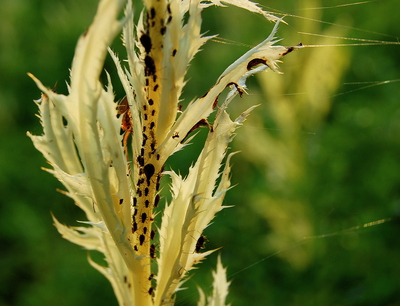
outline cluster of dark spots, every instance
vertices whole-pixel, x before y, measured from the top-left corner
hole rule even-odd
[[[68,126],[68,121],[63,115],[62,117],[62,121],[64,128],[67,128]]]
[[[256,58],[252,60],[247,64],[247,70],[250,70],[256,66],[260,65],[261,64],[267,65],[266,60],[261,58]]]
[[[155,151],[155,147],[156,143],[154,142],[152,142],[150,148],[151,146],[152,153],[156,152]]]
[[[145,165],[143,170],[148,182],[149,182],[151,178],[154,174],[155,170],[155,168],[153,164],[150,163]]]
[[[161,175],[162,170],[157,176],[156,185],[156,189],[158,192],[160,185],[160,181],[162,174]]]
[[[144,166],[144,160],[143,156],[139,156],[138,155],[137,160],[140,166]]]
[[[151,244],[150,249],[150,256],[151,258],[155,258],[156,257],[155,255],[156,249],[155,244]]]
[[[150,53],[152,46],[152,44],[150,36],[146,34],[144,34],[140,37],[140,41],[144,48],[146,53]]]
[[[136,232],[138,227],[136,222],[133,222],[132,233],[135,233]]]
[[[143,229],[143,233],[146,234],[147,232],[147,227],[144,227]]]
[[[147,219],[147,214],[146,213],[142,213],[141,218],[141,222],[144,223]]]
[[[143,139],[142,144],[143,148],[146,144],[146,142],[148,138],[146,134],[145,133],[141,134],[143,135]]]
[[[151,286],[148,291],[149,295],[152,295],[154,290],[153,286],[152,288]]]
[[[145,179],[144,181],[144,178],[140,178],[137,183],[137,186],[139,186],[144,183]]]
[[[160,195],[156,195],[154,203],[154,207],[158,207],[158,206],[160,199]]]
[[[124,199],[121,198],[119,201],[119,204],[123,204]]]
[[[150,203],[149,204],[149,200],[145,200],[145,207],[148,208]]]
[[[156,84],[153,89],[154,92],[156,92],[159,86],[160,85]]]
[[[137,198],[135,197],[133,197],[133,206],[136,207],[137,205]]]
[[[153,240],[155,236],[156,232],[155,230],[152,230],[150,234],[150,239]]]
[[[205,238],[206,240],[205,236],[201,235],[197,241],[196,243],[195,252],[197,253],[201,252],[199,251],[204,248]]]
[[[144,60],[145,64],[145,76],[150,76],[155,74],[156,70],[155,64],[153,58],[148,55],[147,54]]]
[[[123,279],[124,283],[127,284],[128,288],[132,287],[131,286],[131,285],[128,281],[128,277],[125,275]]]
[[[176,54],[177,53],[177,49],[174,49],[172,52],[172,53],[173,58]]]
[[[143,244],[145,240],[145,237],[142,233],[139,237],[139,241],[140,245],[144,245]]]
[[[153,99],[149,99],[148,101],[149,105],[153,105],[154,103]]]
[[[150,19],[154,19],[156,15],[156,11],[153,6],[150,10]]]
[[[154,278],[154,274],[152,273],[151,273],[148,279],[149,281],[153,279]]]

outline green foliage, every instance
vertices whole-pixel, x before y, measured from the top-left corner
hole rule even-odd
[[[264,94],[254,80],[249,97],[235,101],[239,112],[247,106],[263,102],[238,132],[233,148],[243,152],[234,156],[232,182],[237,185],[227,195],[224,205],[236,205],[220,212],[207,232],[206,250],[222,246],[222,260],[232,278],[229,298],[233,305],[283,305],[384,305],[398,302],[399,257],[400,247],[397,237],[400,190],[400,160],[398,82],[362,89],[363,85],[345,85],[351,82],[368,82],[398,79],[398,46],[383,46],[327,47],[317,51],[330,53],[333,49],[342,53],[348,67],[339,78],[337,91],[329,94],[329,107],[316,123],[304,125],[298,134],[297,144],[300,148],[301,174],[277,188],[270,177],[273,161],[249,158],[252,149],[243,135],[268,133],[277,140],[285,131],[277,126],[271,107],[272,100],[284,97],[290,103],[295,103],[296,94],[311,91],[300,86],[302,72],[315,64],[313,56],[306,61],[302,58],[310,55],[315,49],[304,49],[288,57],[281,66],[284,75],[277,76],[284,85],[284,91],[274,98],[267,85]],[[89,25],[98,1],[41,1],[5,0],[0,13],[0,80],[0,195],[1,287],[0,305],[117,305],[113,293],[106,280],[88,264],[81,249],[60,238],[52,223],[50,210],[63,222],[71,224],[84,216],[70,204],[70,200],[55,191],[60,185],[48,174],[39,169],[45,164],[41,155],[35,151],[25,134],[27,130],[39,133],[35,105],[28,100],[39,97],[38,91],[25,72],[32,72],[46,84],[50,86],[58,81],[57,92],[66,92],[65,86],[76,40]],[[399,24],[395,8],[399,5],[393,0],[316,11],[315,19],[336,23],[345,27],[309,21],[304,25],[295,17],[284,18],[289,24],[278,32],[285,45],[316,43],[314,38],[296,33],[302,31],[321,34],[330,29],[346,32],[343,36],[395,41]],[[261,41],[273,26],[253,15],[233,8],[210,10],[206,15],[211,34],[220,33],[221,37],[253,45]],[[229,63],[243,53],[244,47],[211,43],[196,58],[192,66],[187,97],[202,96]],[[309,16],[310,11],[302,10],[298,1],[269,1],[262,3],[271,8],[300,16]],[[393,218],[389,223],[352,231],[345,231],[331,237],[302,240],[304,227],[307,236],[334,233],[383,218]],[[190,281],[202,285],[211,283],[210,269],[205,266],[196,271]],[[180,295],[177,305],[191,305],[197,298],[197,292],[187,291]],[[327,1],[302,3],[303,7],[323,7],[344,3]],[[205,65],[212,67],[209,80],[198,74]],[[255,142],[253,148],[270,153],[269,148]],[[321,83],[316,79],[310,88],[320,93]],[[204,262],[215,268],[216,256]],[[184,151],[176,154],[176,163],[185,155]],[[111,73],[116,73],[111,63],[106,69]],[[271,237],[277,237],[278,244],[271,244]],[[273,73],[266,73],[267,82]]]

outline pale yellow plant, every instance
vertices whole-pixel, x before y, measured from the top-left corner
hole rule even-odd
[[[212,37],[201,36],[201,11],[211,5],[222,5],[219,1],[146,0],[137,25],[133,23],[132,3],[128,1],[123,20],[117,19],[125,0],[101,0],[92,25],[79,39],[72,65],[68,96],[56,93],[31,76],[43,93],[37,104],[44,133],[40,136],[29,135],[37,149],[41,151],[53,168],[48,170],[64,184],[66,192],[85,213],[88,221],[80,221],[84,226],[67,227],[54,218],[55,225],[63,237],[87,249],[102,252],[107,265],[103,266],[89,258],[89,262],[110,281],[120,305],[172,305],[189,271],[214,250],[201,253],[202,233],[218,211],[224,208],[222,204],[226,191],[230,188],[230,160],[232,153],[226,158],[225,166],[220,170],[235,129],[240,126],[255,106],[245,110],[236,120],[231,120],[225,109],[236,95],[245,93],[245,78],[269,67],[276,72],[279,58],[299,47],[274,46],[273,38],[279,22],[277,18],[260,10],[254,3],[246,0],[228,0],[223,2],[262,14],[276,24],[270,36],[237,60],[224,71],[215,84],[205,95],[193,101],[183,110],[178,106],[188,65],[203,44]],[[169,156],[180,150],[195,136],[189,134],[200,125],[208,125],[209,132],[202,151],[185,179],[173,171],[162,171]],[[123,86],[126,96],[121,104],[116,103],[110,76],[106,88],[101,84],[100,77],[107,52],[111,54],[117,68],[119,79]],[[229,286],[220,260],[214,278],[214,294],[207,299],[201,293],[200,305],[224,305]],[[160,226],[154,225],[155,209],[160,199],[159,183],[162,175],[170,175],[172,200],[164,206]],[[121,30],[127,53],[127,67],[123,66],[116,55],[108,47]],[[218,98],[226,87],[231,87],[223,102],[218,106]],[[206,120],[215,109],[217,113],[211,125]],[[121,134],[121,125],[125,132]]]

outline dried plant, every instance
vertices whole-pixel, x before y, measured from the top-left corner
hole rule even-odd
[[[230,187],[230,159],[233,153],[224,158],[235,130],[255,107],[245,110],[236,120],[231,120],[226,110],[234,96],[245,94],[245,82],[248,77],[267,68],[277,71],[277,62],[281,57],[299,47],[274,46],[274,35],[280,20],[258,8],[254,3],[246,0],[229,0],[224,2],[261,14],[276,23],[270,37],[246,53],[225,70],[210,90],[200,98],[194,100],[183,110],[178,106],[189,63],[202,45],[213,36],[205,37],[201,34],[201,11],[211,5],[223,5],[218,1],[146,0],[137,25],[133,23],[133,13],[131,1],[127,3],[123,20],[117,19],[126,1],[120,0],[101,0],[92,25],[79,39],[72,65],[68,95],[59,94],[43,86],[41,82],[31,75],[43,94],[37,103],[44,133],[40,136],[29,135],[37,149],[41,151],[52,167],[48,171],[64,184],[68,196],[85,212],[87,219],[82,226],[69,227],[62,224],[54,218],[55,225],[63,237],[87,249],[103,253],[106,265],[102,265],[89,258],[89,262],[110,281],[120,305],[169,305],[174,303],[175,295],[191,269],[214,250],[202,252],[203,232],[218,211],[224,208],[222,204],[225,193]],[[180,150],[194,138],[193,131],[203,125],[208,126],[209,130],[203,149],[185,179],[173,171],[163,171],[168,157]],[[110,76],[106,88],[101,84],[100,77],[107,52],[111,54],[127,97],[116,103]],[[201,291],[200,305],[224,305],[229,286],[222,263],[218,261],[217,270],[214,274],[214,294],[207,299]],[[161,224],[155,226],[154,219],[160,199],[159,186],[162,175],[170,175],[172,200],[162,210]],[[122,30],[128,65],[123,66],[109,47],[114,38]],[[221,104],[217,100],[226,87],[230,88]],[[211,124],[206,120],[215,109],[217,114]]]

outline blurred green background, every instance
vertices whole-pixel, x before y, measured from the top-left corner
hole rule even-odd
[[[221,211],[206,232],[208,250],[223,246],[220,252],[232,283],[229,298],[232,305],[400,305],[400,137],[400,82],[394,81],[379,85],[373,82],[400,79],[400,49],[398,45],[306,48],[288,55],[281,66],[282,75],[267,72],[249,80],[249,95],[232,103],[233,117],[251,105],[262,103],[238,131],[231,149],[242,151],[233,158],[232,182],[237,186],[228,192],[225,203],[234,207]],[[40,168],[47,166],[43,157],[36,151],[25,133],[42,134],[33,99],[40,98],[40,93],[25,72],[31,72],[50,88],[57,84],[57,92],[66,93],[66,83],[77,37],[89,26],[96,9],[96,0],[2,0],[0,14],[0,305],[117,305],[111,287],[104,278],[87,263],[87,252],[61,238],[52,224],[51,211],[62,223],[71,224],[85,218],[69,199],[56,191],[62,185]],[[278,33],[284,45],[340,44],[355,42],[304,35],[299,32],[397,42],[400,35],[399,2],[395,0],[368,1],[364,4],[342,6],[349,1],[264,1],[260,4],[279,15],[284,14],[289,25],[282,25]],[[184,92],[185,102],[207,91],[226,67],[249,48],[244,45],[254,46],[269,34],[273,26],[261,17],[235,8],[210,8],[205,12],[203,31],[237,42],[226,44],[210,42],[196,58],[189,71],[190,82]],[[199,285],[208,292],[216,259],[215,253],[206,260],[187,282],[188,290],[178,295],[177,305],[194,305],[198,297],[195,287]],[[195,144],[171,159],[169,167],[185,172],[184,164],[189,165],[201,148],[201,144]],[[363,227],[366,223],[387,218],[392,219],[380,225]],[[114,48],[123,57],[120,41],[116,39]],[[114,80],[118,99],[123,96],[118,83]],[[115,75],[113,64],[108,61],[105,68]],[[198,141],[204,139],[205,130],[198,136]]]

